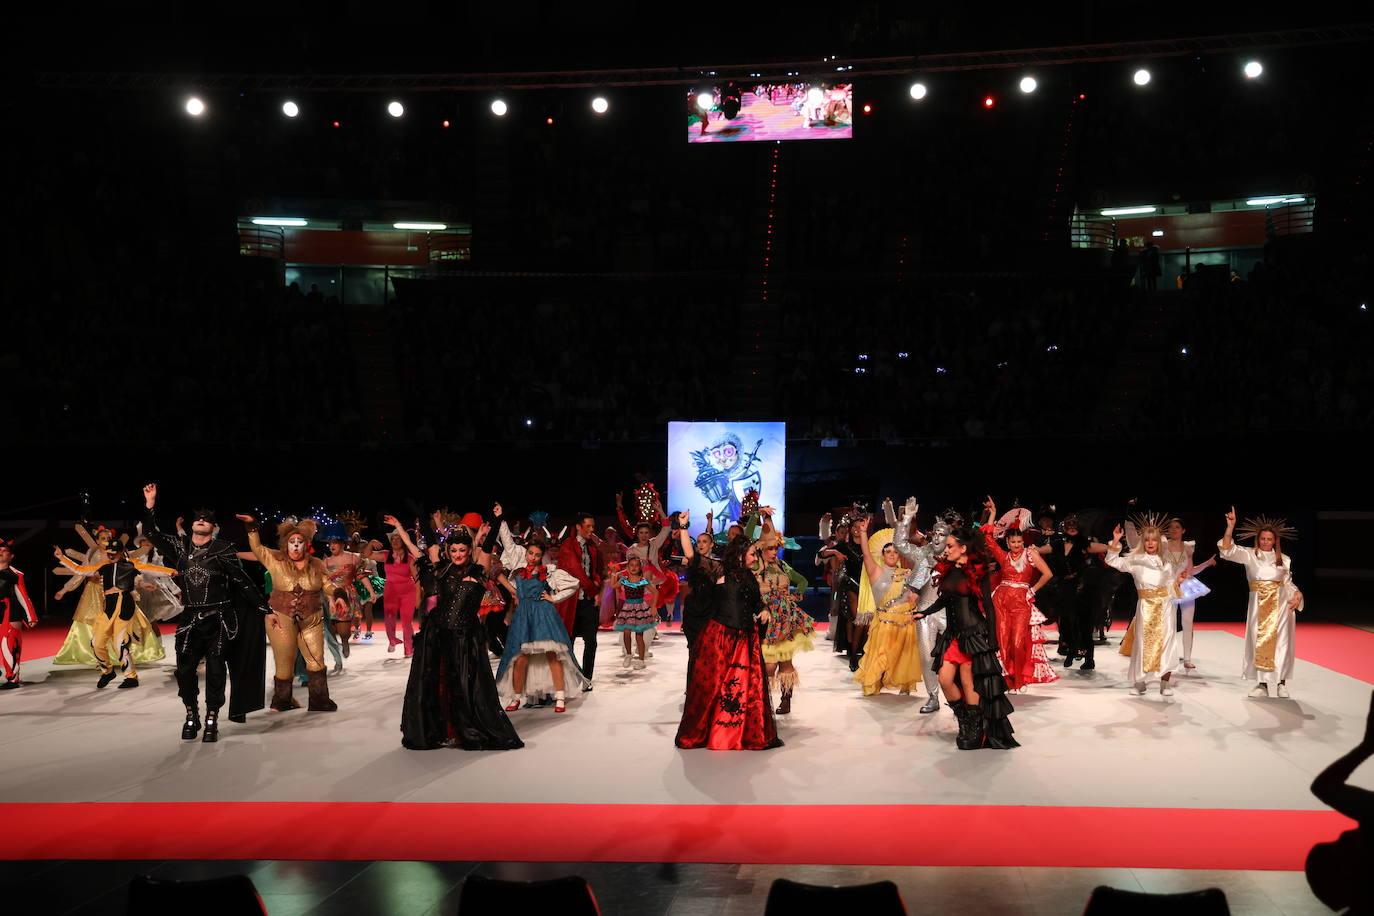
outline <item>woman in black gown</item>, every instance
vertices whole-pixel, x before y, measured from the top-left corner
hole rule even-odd
[[[947,539],[943,559],[937,566],[939,599],[915,617],[921,617],[945,609],[948,628],[938,636],[932,654],[941,689],[959,721],[959,733],[956,744],[960,750],[987,748],[1006,749],[1017,747],[1009,717],[1014,708],[1006,696],[1006,687],[997,655],[995,632],[984,612],[982,581],[987,573],[987,560],[982,553],[981,533],[974,529],[955,529]]]
[[[502,707],[488,655],[486,630],[477,614],[485,590],[483,565],[474,561],[472,536],[461,528],[445,540],[443,557],[437,562],[421,555],[402,528],[395,527],[420,566],[433,572],[439,602],[424,618],[416,639],[401,721],[402,743],[407,749],[422,750],[451,746],[469,750],[506,750],[524,747]]]

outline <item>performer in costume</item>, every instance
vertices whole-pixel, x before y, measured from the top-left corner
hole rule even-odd
[[[587,512],[575,516],[573,535],[562,541],[557,552],[557,566],[577,578],[581,586],[578,593],[558,604],[559,614],[570,636],[570,644],[574,646],[576,638],[582,638],[584,646],[581,670],[588,680],[583,692],[591,690],[596,655],[599,614],[598,604],[604,567],[600,551],[594,540],[595,518]]]
[[[1197,578],[1197,574],[1217,564],[1214,556],[1199,564],[1193,565],[1196,542],[1183,540],[1185,529],[1181,519],[1176,517],[1170,519],[1165,529],[1165,554],[1175,568],[1187,568],[1189,573],[1180,586],[1180,596],[1176,601],[1182,640],[1182,660],[1185,669],[1192,670],[1196,667],[1192,660],[1192,651],[1194,643],[1194,621],[1196,600],[1210,593],[1210,589]]]
[[[836,573],[838,587],[836,591],[839,626],[834,645],[834,651],[847,653],[850,670],[857,672],[867,626],[858,624],[859,607],[864,579],[863,548],[855,540],[854,523],[866,515],[857,504],[842,518],[835,530],[836,542],[833,547],[820,550],[818,556],[823,559],[838,558],[843,567]]]
[[[97,578],[102,597],[102,611],[96,618],[92,631],[92,646],[99,665],[100,675],[96,689],[104,689],[122,670],[125,674],[119,689],[137,688],[139,684],[137,668],[130,651],[130,645],[136,637],[134,619],[139,610],[133,592],[142,582],[142,576],[174,576],[176,571],[165,567],[156,567],[129,558],[124,544],[113,531],[105,542],[104,555],[98,563],[78,565],[64,555],[61,548],[54,547],[54,555],[60,563],[77,575]]]
[[[627,546],[615,528],[608,526],[603,539],[594,539],[600,551],[604,565],[600,605],[599,625],[604,628],[611,628],[620,609],[620,598],[615,583],[623,569],[627,551]]]
[[[716,583],[724,571],[712,555],[715,546],[712,534],[712,515],[707,513],[705,528],[695,539],[695,547],[688,533],[689,512],[681,512],[678,530],[680,542],[686,562],[688,592],[684,601],[682,628],[688,644],[689,656],[687,677],[689,686],[698,642],[701,634],[714,612]]]
[[[409,552],[402,537],[394,531],[389,536],[390,549],[386,551],[382,564],[384,579],[382,594],[385,627],[388,640],[388,652],[394,652],[398,644],[403,646],[405,657],[411,657],[414,627],[413,620],[419,599],[415,558]],[[394,528],[400,525],[393,520],[386,522]],[[397,636],[398,623],[401,629],[401,636]]]
[[[54,665],[80,665],[104,669],[95,648],[94,634],[105,612],[106,600],[99,576],[77,574],[64,562],[54,570],[60,575],[71,576],[71,581],[59,590],[56,597],[60,598],[79,587],[81,591],[71,626],[62,646],[53,660]],[[131,659],[136,664],[148,664],[166,657],[159,633],[141,609],[136,608],[129,626]],[[76,525],[77,532],[89,546],[85,553],[67,550],[65,556],[80,566],[95,566],[104,563],[110,543],[119,538],[113,530],[99,526],[93,536],[81,525]],[[108,658],[111,653],[108,644],[102,650]],[[114,646],[113,656],[118,657],[120,649]]]
[[[705,624],[698,638],[682,718],[674,741],[677,747],[687,749],[704,747],[717,750],[763,750],[783,745],[778,737],[764,665],[759,628],[771,623],[753,569],[756,548],[742,537],[726,546],[722,576],[718,579],[712,619]]]
[[[347,533],[341,523],[333,523],[326,526],[324,533],[327,543],[328,553],[323,561],[329,584],[333,586],[336,594],[343,599],[342,605],[331,601],[325,612],[328,627],[340,647],[343,658],[349,658],[352,631],[362,615],[358,594],[354,586],[361,567],[361,556],[347,549]],[[342,668],[341,662],[335,671]]]
[[[1000,579],[991,596],[994,607],[998,641],[1008,689],[1018,691],[1032,683],[1051,683],[1059,677],[1050,669],[1043,653],[1043,634],[1040,638],[1039,665],[1035,656],[1035,631],[1045,618],[1039,614],[1039,623],[1033,623],[1035,596],[1052,578],[1052,573],[1038,552],[1026,549],[1021,527],[1028,512],[1023,511],[1013,519],[983,525],[982,530],[988,551],[1000,568]],[[998,518],[995,504],[990,496],[984,504],[990,518]],[[1007,547],[1003,549],[997,540],[998,535],[1005,537]]]
[[[14,541],[0,538],[0,672],[5,676],[5,682],[0,689],[16,689],[24,686],[21,676],[22,640],[22,629],[37,626],[37,616],[32,602],[27,592],[24,574],[11,565],[14,557]]]
[[[627,557],[624,568],[615,583],[620,607],[615,620],[614,630],[622,634],[624,667],[639,670],[646,668],[646,633],[656,630],[658,619],[656,609],[654,583],[645,575],[640,556],[632,552]],[[631,638],[633,633],[635,655],[631,651]]]
[[[498,573],[499,583],[509,591],[516,603],[507,614],[507,641],[496,676],[498,694],[511,698],[505,708],[509,712],[519,709],[522,695],[530,706],[537,705],[547,693],[554,694],[554,713],[566,712],[568,685],[579,688],[587,682],[572,657],[572,648],[554,603],[575,595],[580,586],[576,578],[563,571],[545,564],[544,544],[532,540],[523,547],[523,565],[511,571],[510,577]]]
[[[155,576],[144,582],[134,596],[146,617],[154,624],[175,619],[183,612],[182,594],[173,577]],[[157,552],[148,538],[142,534],[142,522],[137,525],[139,533],[138,550],[131,553],[130,557],[158,566],[166,566],[161,554]]]
[[[661,616],[663,608],[671,609],[679,587],[676,573],[668,570],[662,558],[662,550],[670,534],[670,525],[651,483],[636,491],[636,496],[641,502],[647,498],[651,502],[647,513],[641,510],[641,519],[632,527],[625,513],[622,494],[616,494],[617,516],[625,533],[632,541],[626,550],[626,558],[638,555],[643,566],[643,571],[653,585],[655,599],[653,609]],[[647,497],[641,492],[648,488]]]
[[[404,699],[401,721],[402,745],[414,751],[456,746],[465,750],[504,750],[524,747],[502,706],[488,657],[486,632],[477,615],[484,589],[482,576],[491,556],[474,556],[472,535],[463,526],[447,534],[441,561],[436,564],[427,556],[419,557],[421,567],[433,567],[439,602],[421,623]],[[412,556],[420,553],[403,532]],[[490,532],[479,529],[479,540]]]
[[[1060,612],[1059,630],[1061,647],[1065,656],[1063,664],[1068,669],[1077,659],[1082,659],[1081,670],[1095,670],[1095,648],[1094,629],[1100,614],[1103,593],[1110,587],[1114,589],[1108,577],[1113,571],[1105,565],[1106,546],[1089,538],[1081,529],[1076,515],[1070,514],[1062,524],[1064,538],[1060,545],[1067,568],[1066,580],[1076,583],[1072,593],[1067,595]]]
[[[262,594],[244,570],[232,544],[215,537],[215,513],[202,507],[193,513],[190,536],[185,540],[163,532],[156,518],[157,485],[151,483],[144,487],[145,507],[144,532],[177,574],[186,607],[176,622],[176,676],[179,694],[187,713],[181,734],[182,740],[193,740],[202,728],[198,708],[200,663],[205,665],[206,718],[203,742],[218,741],[218,714],[225,701],[226,676],[231,682],[230,721],[243,722],[248,713],[263,708],[265,667],[263,615],[269,611]]]
[[[924,542],[914,544],[911,533],[917,514],[917,501],[912,497],[907,500],[894,532],[893,545],[914,572],[907,579],[908,590],[915,588],[918,596],[916,625],[922,665],[922,675],[928,698],[919,711],[923,714],[935,713],[940,707],[939,667],[934,664],[934,650],[940,635],[947,630],[947,616],[944,610],[929,610],[939,598],[937,583],[932,573],[945,548],[946,541],[951,531],[961,523],[961,518],[950,510],[936,519],[929,537],[916,536]],[[922,569],[927,570],[923,575],[918,572]]]
[[[933,656],[938,667],[940,687],[960,723],[956,746],[962,750],[985,748],[1006,749],[1018,746],[1009,718],[1014,709],[1006,694],[1006,686],[997,657],[996,637],[982,609],[983,581],[987,573],[987,559],[982,552],[984,537],[978,529],[960,528],[946,538],[942,561],[937,565],[938,597],[922,614],[946,611],[947,629],[938,635]]]
[[[338,705],[330,698],[324,661],[325,631],[325,602],[330,603],[336,620],[351,619],[346,594],[331,578],[325,562],[309,553],[310,545],[316,534],[316,523],[311,519],[285,518],[277,527],[277,550],[263,545],[257,520],[249,515],[237,515],[247,526],[249,548],[272,577],[273,588],[269,600],[272,613],[268,620],[268,635],[275,666],[272,710],[285,711],[299,708],[299,703],[294,699],[292,679],[297,651],[304,657],[308,681],[308,710],[335,712]]]
[[[1296,532],[1284,519],[1272,519],[1265,516],[1248,519],[1237,530],[1234,506],[1226,515],[1227,528],[1218,545],[1220,558],[1245,566],[1249,582],[1249,597],[1242,677],[1259,681],[1250,693],[1251,697],[1268,697],[1270,682],[1276,681],[1276,695],[1281,698],[1289,698],[1286,682],[1292,676],[1295,657],[1295,612],[1303,610],[1303,595],[1294,582],[1289,558],[1283,554],[1282,540],[1295,538]],[[1237,532],[1242,538],[1253,539],[1253,548],[1240,547],[1233,538]]]
[[[880,694],[885,686],[895,688],[903,695],[909,694],[922,679],[923,663],[914,613],[917,608],[919,590],[930,577],[930,569],[924,565],[910,569],[903,568],[901,555],[895,545],[895,528],[886,528],[869,535],[865,523],[860,523],[861,536],[867,535],[868,549],[864,553],[865,571],[873,588],[877,608],[870,628],[865,654],[853,679],[861,685],[864,697]]]
[[[793,662],[797,653],[813,651],[814,620],[801,609],[801,595],[807,586],[806,578],[779,559],[779,549],[785,545],[795,549],[798,545],[789,541],[772,525],[773,509],[763,506],[758,512],[763,521],[763,532],[756,544],[758,559],[755,571],[758,577],[765,610],[769,613],[770,621],[761,646],[769,681],[776,677],[781,696],[776,715],[790,715],[792,695],[799,684],[799,675]]]
[[[1133,577],[1138,595],[1136,614],[1120,649],[1121,654],[1130,656],[1128,675],[1135,695],[1145,694],[1148,677],[1159,677],[1161,696],[1173,695],[1171,676],[1179,657],[1175,607],[1179,584],[1188,575],[1188,569],[1173,566],[1163,551],[1163,516],[1146,513],[1130,519],[1140,536],[1140,547],[1125,556],[1121,556],[1123,525],[1115,526],[1112,540],[1107,546],[1106,563],[1112,568]]]

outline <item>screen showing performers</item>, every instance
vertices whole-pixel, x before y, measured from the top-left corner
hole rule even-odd
[[[668,503],[672,511],[690,511],[693,519],[703,519],[710,511],[715,529],[718,533],[730,522],[741,519],[743,505],[752,504],[750,493],[756,494],[758,506],[772,506],[774,526],[785,531],[785,458],[786,424],[782,422],[746,422],[732,423],[675,421],[669,423],[668,444]]]
[[[747,81],[733,81],[717,85],[701,85],[689,88],[686,96],[687,118],[687,139],[689,143],[796,140],[850,139],[853,131],[853,88],[851,83],[797,81],[761,83]]]

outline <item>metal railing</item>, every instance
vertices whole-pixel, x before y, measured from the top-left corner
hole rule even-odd
[[[284,259],[284,230],[280,227],[255,225],[250,222],[240,221],[238,225],[239,245],[240,256],[269,258],[279,260]]]

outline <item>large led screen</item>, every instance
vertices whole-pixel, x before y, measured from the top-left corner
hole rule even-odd
[[[853,93],[851,83],[815,83],[799,81],[752,84],[730,83],[693,87],[687,93],[687,139],[689,143],[749,141],[847,139],[852,137],[853,119]]]
[[[741,505],[750,489],[758,492],[760,505],[774,508],[774,524],[785,533],[785,474],[786,424],[782,422],[699,422],[675,421],[668,424],[668,511],[690,511],[692,531],[701,531],[706,511],[712,511],[716,532],[739,518]]]

